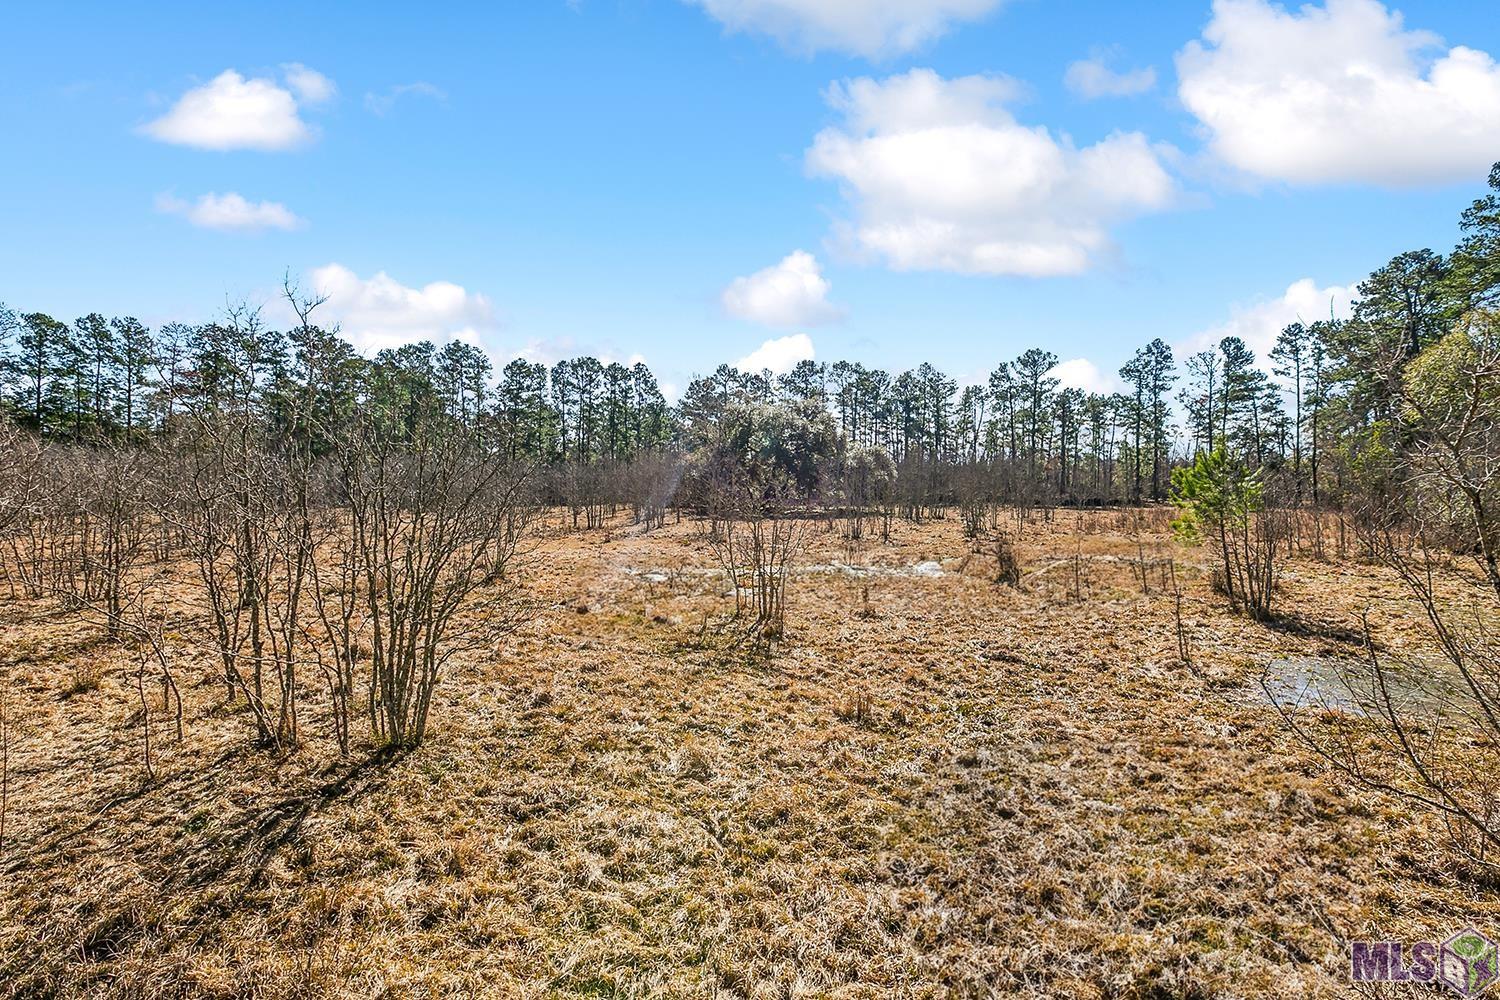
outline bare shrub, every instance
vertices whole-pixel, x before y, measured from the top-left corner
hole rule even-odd
[[[592,531],[600,528],[605,524],[611,494],[609,471],[599,464],[571,460],[556,471],[553,477],[554,487],[570,514],[572,530],[582,527]]]
[[[805,522],[793,516],[785,494],[763,495],[743,480],[734,484],[721,484],[715,507],[722,512],[718,531],[709,537],[710,545],[730,581],[736,601],[735,620],[741,620],[748,613],[752,616],[745,626],[742,638],[765,650],[784,637],[785,631],[788,580],[793,560],[805,544]]]
[[[1491,878],[1495,877],[1500,849],[1500,654],[1500,637],[1495,631],[1500,602],[1463,575],[1453,576],[1445,563],[1424,546],[1411,553],[1397,535],[1382,531],[1372,541],[1384,561],[1395,570],[1426,618],[1441,656],[1436,664],[1377,650],[1366,617],[1363,622],[1365,644],[1363,668],[1348,667],[1339,674],[1354,713],[1337,710],[1323,698],[1317,726],[1298,714],[1302,701],[1277,695],[1267,677],[1262,684],[1291,730],[1335,769],[1364,786],[1434,811],[1442,820],[1455,851]]]
[[[987,505],[982,501],[975,499],[967,499],[960,502],[960,516],[965,538],[976,540],[982,536],[987,522]]]
[[[308,491],[308,468],[303,455],[274,453],[256,425],[240,417],[211,417],[200,422],[201,435],[187,444],[188,462],[172,502],[161,513],[180,524],[197,568],[230,701],[242,694],[250,705],[260,742],[280,748],[295,745],[298,739],[298,694],[302,601],[313,553]]]
[[[864,537],[866,519],[877,512],[889,511],[895,483],[896,471],[888,453],[882,448],[850,445],[842,449],[835,463],[833,478],[836,483],[838,501],[842,504],[844,519],[843,537],[852,542],[858,541]],[[888,537],[888,518],[885,532]]]
[[[73,450],[67,455],[66,496],[58,496],[54,502],[65,504],[68,521],[55,545],[61,561],[52,576],[54,589],[79,605],[98,605],[109,639],[119,639],[132,575],[147,550],[152,497],[158,488],[152,476],[153,456],[147,449],[107,446]]]
[[[1342,677],[1361,718],[1326,712],[1324,730],[1304,724],[1287,705],[1277,704],[1291,729],[1338,770],[1362,784],[1435,811],[1443,820],[1454,848],[1493,879],[1500,842],[1500,656],[1500,575],[1495,571],[1500,550],[1500,518],[1495,503],[1500,485],[1500,413],[1493,388],[1500,377],[1500,337],[1492,315],[1476,318],[1422,354],[1406,373],[1412,442],[1401,442],[1379,425],[1363,439],[1350,468],[1358,488],[1352,505],[1360,547],[1394,571],[1424,615],[1441,659],[1424,663],[1378,651],[1365,618],[1365,668]],[[1453,553],[1473,554],[1479,574],[1461,571]]]
[[[989,525],[994,523],[994,504],[991,497],[984,466],[976,464],[960,468],[954,478],[954,490],[964,537],[975,543],[975,551],[979,551],[979,542]]]
[[[675,500],[686,468],[681,454],[652,452],[638,456],[622,469],[622,481],[633,512],[633,520],[648,532],[665,526],[668,511]]]
[[[30,596],[39,596],[39,582],[27,576],[28,561],[24,558],[22,544],[29,534],[27,529],[38,518],[43,486],[41,471],[43,449],[35,437],[22,431],[6,420],[0,418],[0,454],[6,457],[0,463],[0,536],[12,558],[4,560],[3,569],[12,598],[18,597],[23,590]]]
[[[513,563],[536,510],[528,491],[528,469],[506,463],[485,449],[476,437],[457,427],[426,429],[405,445],[357,429],[341,439],[336,458],[349,514],[334,545],[335,579],[319,580],[319,617],[335,659],[332,674],[346,704],[354,666],[367,650],[370,664],[367,710],[375,740],[384,747],[410,747],[420,743],[426,734],[432,698],[445,664],[462,648],[490,648],[522,619]],[[485,587],[486,596],[462,638],[451,633],[455,615],[468,596]],[[347,745],[347,721],[341,741]]]
[[[1416,443],[1404,457],[1409,465],[1405,485],[1413,512],[1420,520],[1425,535],[1458,551],[1473,552],[1496,596],[1500,595],[1500,423],[1500,314],[1481,311],[1472,314],[1463,326],[1423,353],[1407,372],[1407,405]]]
[[[745,630],[745,636],[758,646],[769,647],[784,637],[787,605],[787,584],[792,561],[803,545],[805,529],[802,521],[755,511],[740,518],[725,519],[723,531],[713,547],[730,580],[735,593],[737,618],[747,612],[753,615]]]
[[[184,712],[182,699],[173,668],[173,656],[167,640],[168,632],[180,629],[183,624],[159,578],[150,575],[131,579],[118,601],[79,601],[77,608],[83,620],[108,628],[119,641],[131,647],[136,668],[133,674],[138,704],[137,714],[142,728],[142,768],[148,781],[155,780],[155,745],[152,738],[153,699],[148,696],[147,685],[160,686],[160,713],[168,716],[179,745],[184,737]],[[103,671],[102,658],[91,656],[75,662],[69,694],[79,694],[99,687]]]

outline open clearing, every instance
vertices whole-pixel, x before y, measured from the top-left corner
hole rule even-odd
[[[684,521],[646,535],[620,521],[602,532],[564,533],[556,516],[529,559],[536,616],[502,648],[461,659],[443,680],[428,743],[398,760],[339,759],[311,724],[307,746],[284,760],[250,748],[248,718],[225,707],[210,656],[181,639],[186,739],[153,722],[158,781],[143,783],[133,655],[43,606],[6,605],[0,660],[13,675],[10,781],[0,886],[0,996],[465,996],[971,997],[1344,996],[1350,937],[1438,938],[1467,923],[1500,923],[1497,899],[1455,879],[1431,820],[1345,786],[1293,741],[1255,683],[1264,665],[1284,658],[1357,658],[1356,614],[1367,608],[1379,644],[1418,650],[1423,623],[1382,567],[1293,559],[1280,603],[1292,616],[1271,627],[1231,615],[1207,584],[1205,553],[1170,543],[1161,511],[1138,536],[1133,513],[1064,513],[1028,523],[1020,547],[1026,583],[1020,591],[992,583],[994,558],[965,542],[956,518],[895,526],[891,540],[850,544],[817,522],[790,586],[789,642],[767,661],[732,651],[718,625],[732,605],[698,525]],[[1136,560],[1175,558],[1195,663],[1178,662],[1173,599],[1156,566],[1144,594]],[[89,663],[103,669],[98,688],[69,693]]]

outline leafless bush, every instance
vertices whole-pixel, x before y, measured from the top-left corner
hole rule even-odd
[[[1275,593],[1280,572],[1280,546],[1284,537],[1280,529],[1286,512],[1262,511],[1250,515],[1235,530],[1227,531],[1215,541],[1219,560],[1210,568],[1210,584],[1213,591],[1228,598],[1231,605],[1259,621],[1272,619]],[[1147,586],[1143,561],[1141,567],[1143,587]]]
[[[880,512],[885,524],[884,533],[888,539],[889,519],[896,478],[896,468],[883,448],[852,445],[845,448],[838,456],[829,479],[836,484],[837,503],[841,505],[844,517],[844,538],[855,543],[864,537],[866,518],[876,511]]]
[[[1241,553],[1240,566],[1241,587],[1246,606],[1252,617],[1262,621],[1272,617],[1274,599],[1281,569],[1280,556],[1285,539],[1289,536],[1290,513],[1286,508],[1277,506],[1256,512],[1238,547]]]
[[[1388,536],[1376,540],[1377,550],[1403,581],[1410,595],[1424,613],[1441,657],[1435,662],[1379,651],[1365,619],[1363,667],[1351,666],[1339,673],[1352,712],[1321,698],[1319,723],[1315,725],[1297,713],[1303,702],[1278,694],[1267,680],[1262,682],[1290,729],[1342,774],[1365,786],[1432,810],[1442,818],[1451,843],[1461,856],[1494,878],[1498,866],[1495,855],[1500,848],[1500,637],[1495,631],[1500,602],[1468,578],[1453,579],[1444,562],[1424,548],[1410,554],[1398,539]]]
[[[1406,400],[1416,442],[1402,457],[1407,461],[1405,491],[1413,516],[1419,520],[1424,536],[1431,542],[1474,555],[1497,598],[1500,593],[1500,431],[1500,314],[1482,311],[1470,315],[1461,327],[1425,352],[1408,371]]]
[[[988,519],[987,505],[982,501],[971,499],[961,501],[959,507],[961,521],[965,538],[972,540],[979,540],[984,532]]]
[[[684,462],[681,455],[674,453],[653,453],[641,454],[621,469],[624,490],[633,511],[633,519],[648,532],[665,526],[668,511],[673,503],[684,474]]]
[[[768,649],[784,637],[788,581],[792,563],[805,544],[805,522],[793,516],[790,503],[782,493],[764,497],[742,483],[720,489],[737,490],[734,496],[721,497],[715,507],[723,513],[718,532],[710,536],[710,544],[731,583],[736,601],[736,620],[748,613],[754,614],[743,633],[757,648]]]
[[[1495,876],[1494,852],[1500,848],[1500,638],[1500,585],[1494,559],[1500,525],[1491,499],[1500,448],[1492,387],[1500,372],[1494,327],[1471,339],[1461,333],[1447,339],[1412,369],[1411,385],[1417,444],[1404,477],[1383,474],[1397,466],[1394,450],[1374,451],[1379,461],[1356,500],[1354,524],[1362,547],[1394,571],[1425,617],[1440,659],[1426,664],[1379,651],[1364,620],[1365,669],[1348,671],[1342,679],[1362,719],[1328,711],[1322,731],[1304,724],[1288,706],[1278,705],[1292,730],[1337,769],[1362,784],[1432,809],[1443,819],[1452,843],[1465,858]],[[1464,573],[1451,557],[1454,551],[1475,553],[1479,574]]]
[[[136,667],[134,675],[139,717],[142,728],[142,767],[148,781],[155,779],[154,755],[155,747],[152,737],[153,700],[147,693],[148,676],[152,687],[160,686],[160,713],[169,717],[179,744],[185,735],[183,703],[173,667],[173,655],[167,639],[168,631],[177,631],[183,624],[172,599],[156,575],[130,577],[116,599],[78,600],[76,608],[84,620],[106,628],[111,634],[131,648]],[[103,666],[98,658],[90,657],[76,663],[69,693],[76,694],[99,688]]]
[[[314,557],[308,564],[313,615],[303,626],[314,661],[326,685],[330,703],[330,723],[341,754],[349,754],[353,740],[353,709],[359,664],[370,659],[371,606],[364,593],[370,582],[362,560],[362,548],[347,501],[343,475],[337,462],[322,463],[316,495],[323,501],[315,509],[312,525]]]
[[[570,461],[555,471],[552,478],[555,490],[570,513],[572,530],[578,530],[581,526],[591,531],[604,526],[611,503],[611,497],[617,495],[611,488],[611,472],[601,464]]]
[[[0,463],[0,537],[7,537],[20,522],[34,515],[42,484],[38,474],[42,452],[41,444],[31,435],[26,433],[0,418],[0,454],[5,455],[5,461]]]
[[[182,479],[161,514],[180,525],[197,567],[229,698],[244,695],[252,712],[260,742],[282,749],[298,742],[298,666],[302,655],[300,618],[312,554],[308,464],[302,455],[275,454],[248,421],[225,418],[203,421],[201,437],[187,446],[190,456]]]
[[[74,450],[67,455],[67,473],[55,487],[62,493],[53,500],[66,517],[61,536],[53,541],[59,562],[52,575],[54,589],[79,605],[100,605],[102,624],[111,640],[120,638],[128,593],[132,586],[131,576],[147,550],[152,498],[158,487],[152,476],[153,458],[148,450],[107,446]]]
[[[349,515],[333,548],[336,579],[320,581],[319,615],[334,653],[336,684],[347,694],[354,666],[368,649],[371,677],[366,708],[375,738],[382,746],[411,747],[425,736],[433,694],[443,669],[454,654],[464,648],[492,648],[496,640],[519,623],[521,611],[513,564],[536,509],[528,492],[527,469],[502,462],[465,431],[439,429],[402,446],[356,431],[343,439],[336,454]],[[453,618],[466,598],[485,587],[486,599],[463,637],[452,635]],[[340,596],[328,601],[324,583]]]
[[[988,528],[994,521],[996,505],[993,501],[991,485],[986,474],[988,470],[983,465],[975,464],[958,469],[954,477],[954,492],[964,536],[975,544],[975,551],[980,551],[980,543]]]
[[[0,422],[0,453],[6,457],[0,464],[0,537],[8,556],[2,564],[11,598],[41,596],[42,588],[38,563],[31,557],[35,550],[32,543],[35,538],[34,526],[41,517],[41,498],[45,487],[42,474],[43,448],[37,440],[8,423]]]

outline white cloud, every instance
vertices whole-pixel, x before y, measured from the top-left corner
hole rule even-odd
[[[1280,297],[1234,306],[1227,321],[1190,337],[1178,348],[1181,355],[1215,347],[1224,337],[1237,336],[1253,350],[1264,366],[1269,366],[1265,360],[1281,331],[1294,322],[1310,323],[1330,319],[1330,314],[1339,319],[1349,318],[1358,293],[1353,287],[1341,286],[1319,287],[1312,278],[1303,278],[1291,284]]]
[[[250,201],[232,190],[226,193],[209,192],[190,202],[169,193],[156,196],[156,210],[174,216],[181,216],[193,225],[206,229],[231,229],[242,232],[259,232],[263,229],[299,229],[309,224],[280,201]]]
[[[520,349],[512,351],[510,357],[517,357],[533,363],[541,363],[551,367],[560,361],[583,357],[593,357],[606,366],[617,363],[629,368],[638,363],[646,363],[646,357],[638,352],[627,355],[622,354],[612,346],[601,347],[580,343],[570,336],[543,338],[532,338]]]
[[[287,63],[281,67],[287,83],[294,92],[301,103],[313,105],[326,103],[336,95],[337,89],[332,80],[317,71],[298,63]]]
[[[1060,385],[1065,388],[1077,388],[1089,393],[1109,394],[1118,390],[1121,385],[1120,381],[1115,375],[1101,371],[1093,362],[1085,358],[1076,358],[1059,363],[1048,374],[1059,381]]]
[[[1090,58],[1071,63],[1065,74],[1064,81],[1069,90],[1086,99],[1132,96],[1147,92],[1156,85],[1156,72],[1153,66],[1121,72],[1110,69],[1103,53],[1097,53]]]
[[[374,114],[381,116],[388,114],[403,97],[412,96],[424,97],[442,103],[446,103],[448,94],[440,88],[423,80],[411,83],[392,86],[384,93],[367,92],[363,100],[367,110]]]
[[[831,285],[823,276],[819,264],[813,255],[798,249],[778,263],[748,276],[736,278],[723,292],[721,297],[724,308],[733,316],[771,326],[806,326],[835,321],[843,317],[843,311],[826,301]]]
[[[771,36],[787,47],[802,52],[830,49],[871,57],[887,56],[912,51],[944,35],[954,22],[979,20],[1000,6],[1002,0],[688,0],[703,8],[730,31],[756,33]]]
[[[1362,182],[1395,186],[1481,177],[1500,154],[1500,66],[1486,53],[1462,46],[1440,51],[1439,38],[1425,31],[1404,31],[1401,15],[1387,10],[1378,0],[1327,0],[1325,6],[1308,5],[1293,13],[1262,0],[1216,0],[1202,40],[1190,43],[1177,55],[1180,99],[1207,129],[1212,151],[1226,163],[1260,177],[1297,183]]]
[[[341,324],[343,335],[362,351],[374,351],[427,340],[439,342],[457,338],[478,344],[484,332],[495,328],[494,310],[488,298],[450,282],[436,281],[419,288],[404,286],[382,271],[367,279],[361,279],[350,269],[333,262],[312,272],[312,288],[329,298],[323,308],[329,318]]]
[[[294,64],[286,69],[289,89],[268,78],[246,78],[230,68],[212,80],[183,94],[165,115],[139,128],[142,133],[163,142],[214,150],[251,149],[269,151],[289,149],[308,142],[315,133],[299,115],[299,103],[318,103],[333,95],[333,84],[315,71]]]
[[[744,372],[755,373],[768,370],[776,374],[784,374],[791,371],[800,360],[815,360],[814,346],[810,337],[804,332],[766,341],[750,354],[735,363],[735,367]]]
[[[1162,163],[1168,151],[1152,145],[1141,132],[1117,133],[1081,150],[1066,136],[1054,137],[1045,127],[1020,125],[1003,105],[1019,92],[1015,82],[1002,77],[972,76],[948,80],[925,68],[881,81],[863,78],[832,87],[827,98],[846,120],[819,133],[805,156],[811,174],[839,179],[856,215],[843,237],[856,249],[875,254],[897,270],[945,270],[968,274],[1052,275],[1082,273],[1109,244],[1108,226],[1127,217],[1169,206],[1177,188]]]
[[[222,195],[211,192],[201,196],[192,203],[171,194],[161,194],[156,197],[156,207],[159,212],[184,216],[193,226],[222,230],[251,232],[272,229],[291,231],[305,226],[306,222],[281,203],[267,201],[251,202],[233,191]]]

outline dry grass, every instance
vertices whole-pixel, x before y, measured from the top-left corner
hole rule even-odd
[[[141,725],[131,657],[49,607],[7,606],[0,655],[12,683],[11,792],[0,880],[0,996],[987,997],[1340,996],[1349,937],[1434,936],[1469,922],[1496,924],[1500,905],[1460,883],[1423,820],[1332,781],[1249,691],[1267,657],[1339,653],[1354,611],[1368,606],[1386,644],[1415,643],[1421,624],[1384,570],[1357,564],[1290,563],[1285,602],[1298,617],[1274,629],[1229,615],[1212,594],[1200,553],[1173,548],[1156,518],[1139,538],[1132,521],[1106,513],[1027,525],[1016,543],[1025,586],[996,586],[993,550],[970,554],[957,519],[898,527],[890,545],[868,541],[857,551],[818,526],[791,585],[787,644],[769,660],[724,654],[717,626],[727,603],[706,544],[688,523],[643,536],[621,523],[586,535],[549,534],[537,551],[534,590],[543,612],[504,647],[460,663],[440,688],[429,744],[398,760],[339,759],[321,739],[280,761],[247,747],[248,720],[223,706],[210,659],[187,644],[180,650],[188,735],[178,746],[158,719],[157,782],[145,783],[139,762]],[[1196,662],[1177,663],[1175,600],[1146,561],[1174,555]],[[104,663],[97,689],[68,693],[80,662]]]

